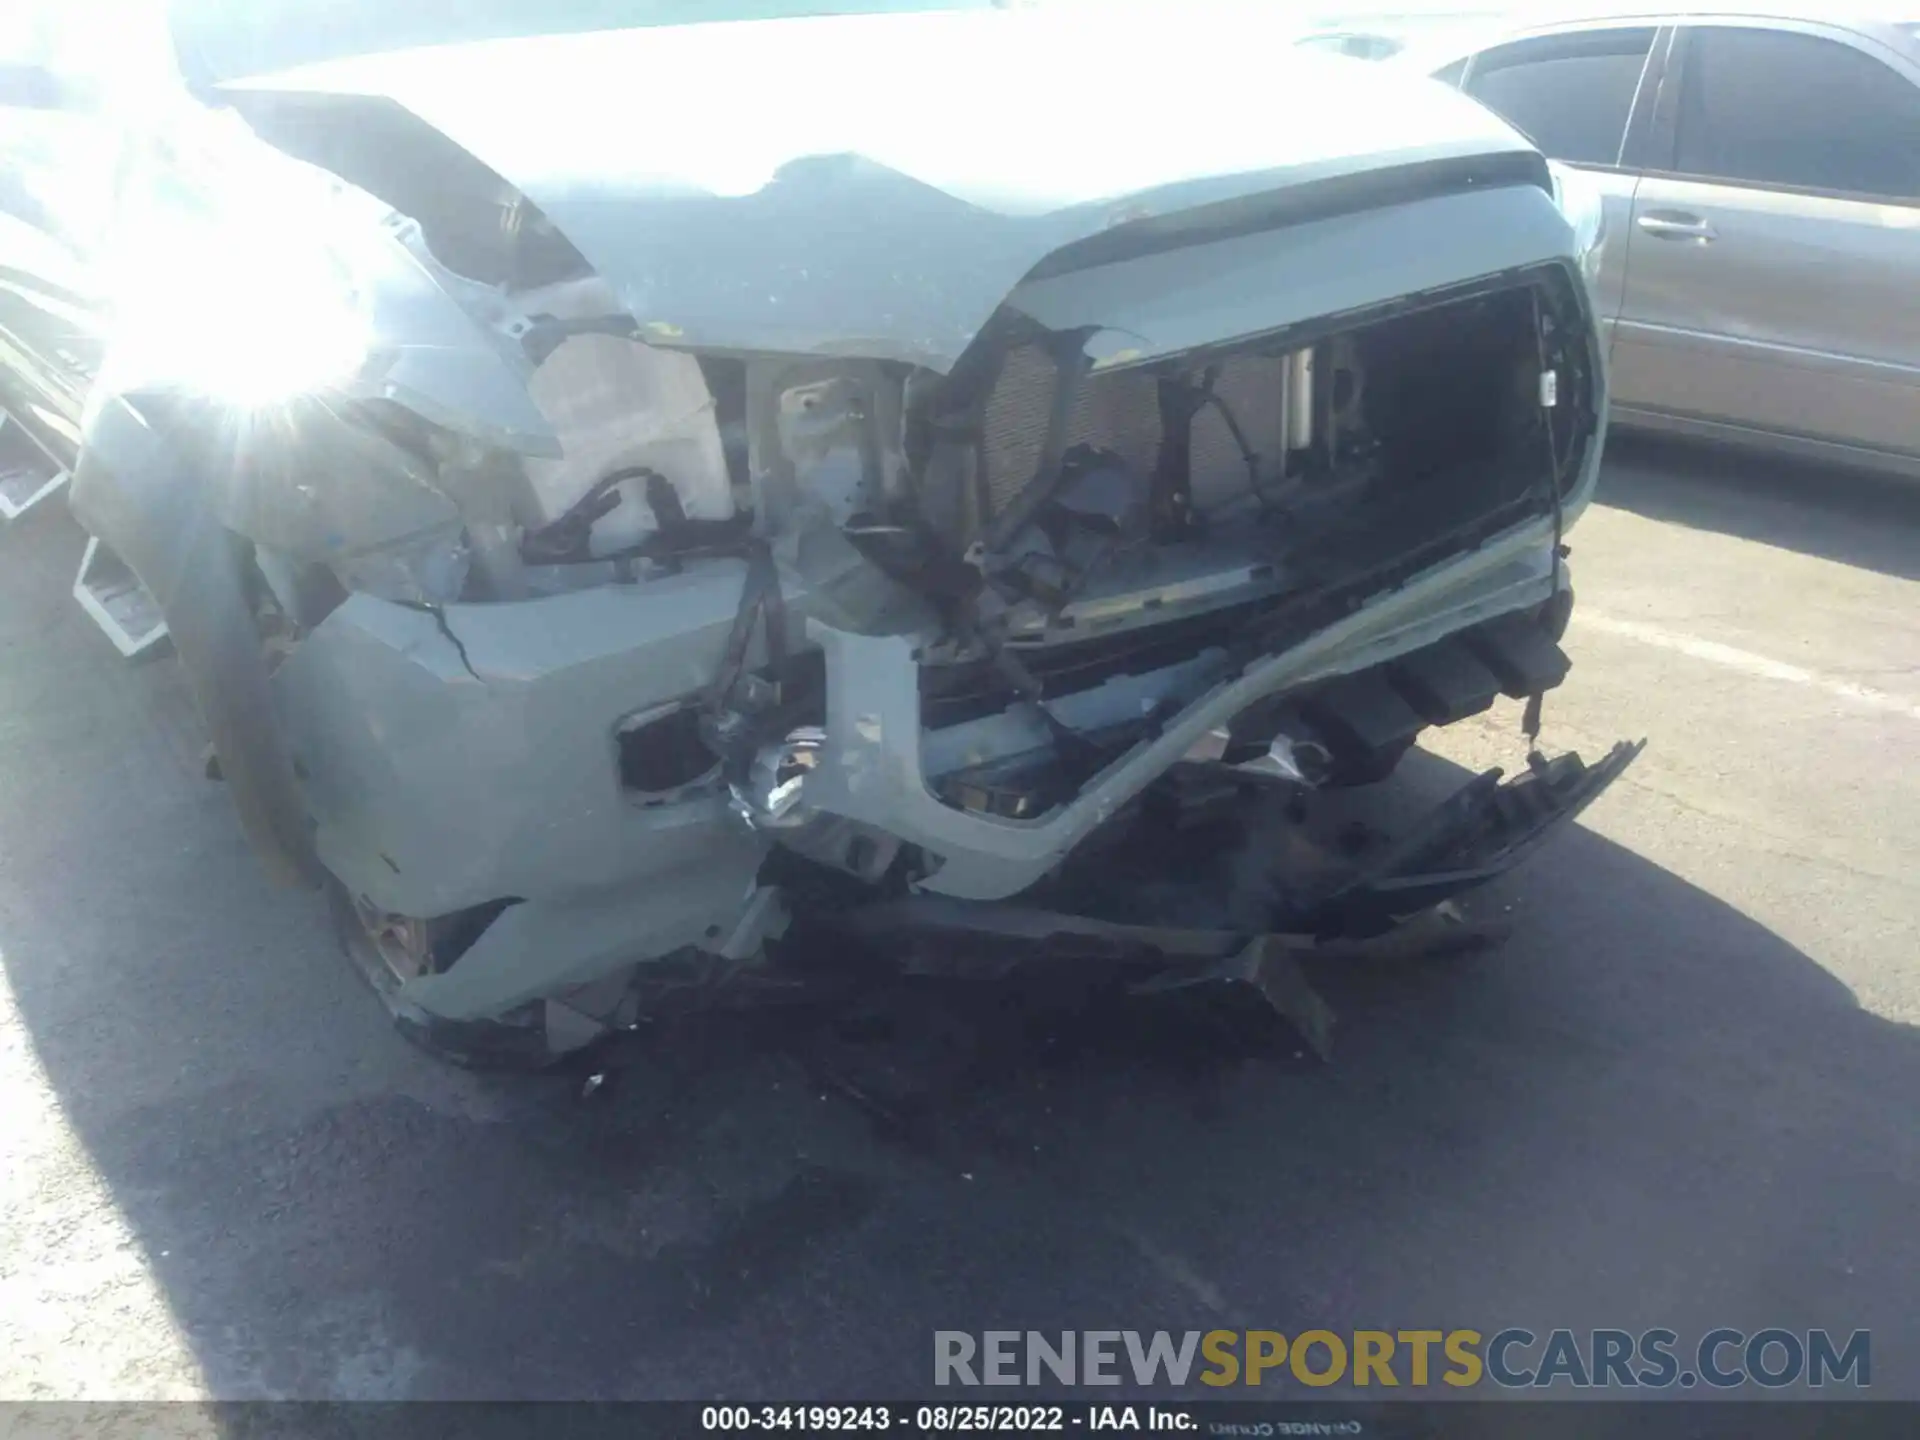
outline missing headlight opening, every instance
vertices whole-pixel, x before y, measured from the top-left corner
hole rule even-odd
[[[923,710],[931,732],[973,725],[967,750],[978,751],[982,721],[1011,707],[1034,681],[1057,715],[1068,697],[1111,689],[1118,678],[1162,674],[1165,684],[1107,707],[1084,737],[1097,756],[1114,756],[1153,733],[1180,707],[1183,666],[1216,654],[1216,675],[1246,654],[1307,633],[1358,599],[1531,514],[1548,515],[1559,502],[1557,455],[1577,452],[1593,435],[1592,409],[1543,410],[1538,402],[1543,355],[1586,385],[1591,358],[1540,338],[1535,305],[1551,315],[1572,304],[1565,274],[1549,273],[1441,297],[1337,328],[1209,353],[1170,365],[1082,377],[1031,339],[1010,340],[985,395],[973,458],[985,511],[976,524],[980,586],[968,599],[978,642],[954,646],[920,669]],[[1057,744],[975,765],[948,791],[993,812],[1030,817],[1071,794]],[[1401,701],[1406,718],[1364,744],[1336,722],[1328,743],[1349,778],[1379,778],[1427,720]],[[1032,783],[1014,794],[982,792],[987,773],[999,784],[1024,771]]]
[[[1631,745],[1592,765],[1533,754],[1517,781],[1486,775],[1400,831],[1373,834],[1352,817],[1429,727],[1459,723],[1506,695],[1534,702],[1567,674],[1561,534],[1585,502],[1598,461],[1606,378],[1577,253],[1532,151],[1391,164],[1082,233],[1049,232],[982,296],[945,271],[920,275],[926,233],[903,220],[884,267],[799,222],[623,231],[650,259],[594,243],[562,193],[463,164],[425,196],[399,157],[449,144],[399,107],[244,99],[257,129],[399,208],[388,231],[447,323],[371,394],[300,403],[222,453],[188,420],[166,463],[204,476],[216,525],[252,556],[211,545],[196,569],[109,503],[105,466],[75,474],[75,508],[150,586],[187,661],[247,831],[290,872],[324,878],[395,935],[492,906],[453,966],[390,966],[395,1015],[463,1050],[475,1025],[539,1031],[553,1055],[633,1027],[663,1007],[779,979],[803,944],[977,976],[1059,959],[1156,991],[1216,983],[1258,994],[1322,1050],[1328,1015],[1289,967],[1307,945],[1365,945],[1504,870],[1632,763]],[[288,622],[270,665],[223,610],[225,565]],[[484,327],[485,345],[461,352],[454,326]],[[455,354],[458,385],[419,365]]]

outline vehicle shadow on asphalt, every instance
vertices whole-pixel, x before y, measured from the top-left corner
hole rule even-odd
[[[220,796],[156,728],[173,667],[123,668],[58,606],[0,611],[0,658],[14,695],[0,785],[0,950],[19,1023],[105,1197],[119,1212],[212,1393],[227,1397],[913,1397],[929,1390],[934,1329],[1667,1326],[1696,1334],[1714,1325],[1872,1327],[1886,1355],[1914,1337],[1902,1277],[1915,1273],[1913,1096],[1920,1094],[1916,1031],[1866,1013],[1819,964],[1737,911],[1590,830],[1575,828],[1475,905],[1514,924],[1509,943],[1481,956],[1315,971],[1340,1020],[1331,1065],[1229,1007],[1101,1000],[1065,1005],[1057,992],[897,986],[848,1008],[700,1019],[642,1045],[591,1103],[577,1078],[480,1080],[444,1071],[404,1046],[325,940],[317,898],[266,889]],[[44,1183],[10,1217],[15,1275],[85,1274],[86,1183]],[[78,1302],[62,1278],[44,1303],[83,1309],[103,1354],[142,1340],[115,1334],[113,1293]],[[1465,772],[1421,754],[1404,767],[1410,789],[1445,789]],[[1913,1383],[1883,1364],[1876,1395]]]
[[[1702,529],[1871,570],[1899,579],[1920,579],[1920,483],[1676,439],[1615,433],[1608,437],[1606,462],[1598,493],[1599,502],[1653,520]]]

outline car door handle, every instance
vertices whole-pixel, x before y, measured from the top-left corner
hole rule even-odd
[[[1641,231],[1655,238],[1693,241],[1699,243],[1709,243],[1717,237],[1717,231],[1705,217],[1683,212],[1654,212],[1638,216],[1635,223]]]

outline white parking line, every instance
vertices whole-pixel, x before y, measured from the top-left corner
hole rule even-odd
[[[1648,644],[1755,676],[1817,689],[1855,704],[1920,720],[1920,704],[1896,695],[1720,643],[1667,630],[1661,627],[1588,610],[1577,613],[1576,625]]]

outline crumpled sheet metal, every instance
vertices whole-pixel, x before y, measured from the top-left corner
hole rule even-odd
[[[1247,935],[1236,931],[1128,925],[1020,906],[970,902],[927,896],[887,903],[854,913],[839,928],[846,934],[902,947],[898,958],[905,973],[950,978],[1003,979],[1024,965],[1051,962],[1113,965],[1116,977],[1135,995],[1170,993],[1204,986],[1243,987],[1265,1001],[1323,1060],[1331,1057],[1334,1013],[1308,980],[1300,962],[1309,957],[1351,961],[1456,952],[1498,942],[1501,929],[1467,924],[1448,906],[1380,936],[1363,939],[1324,939],[1298,934]]]

